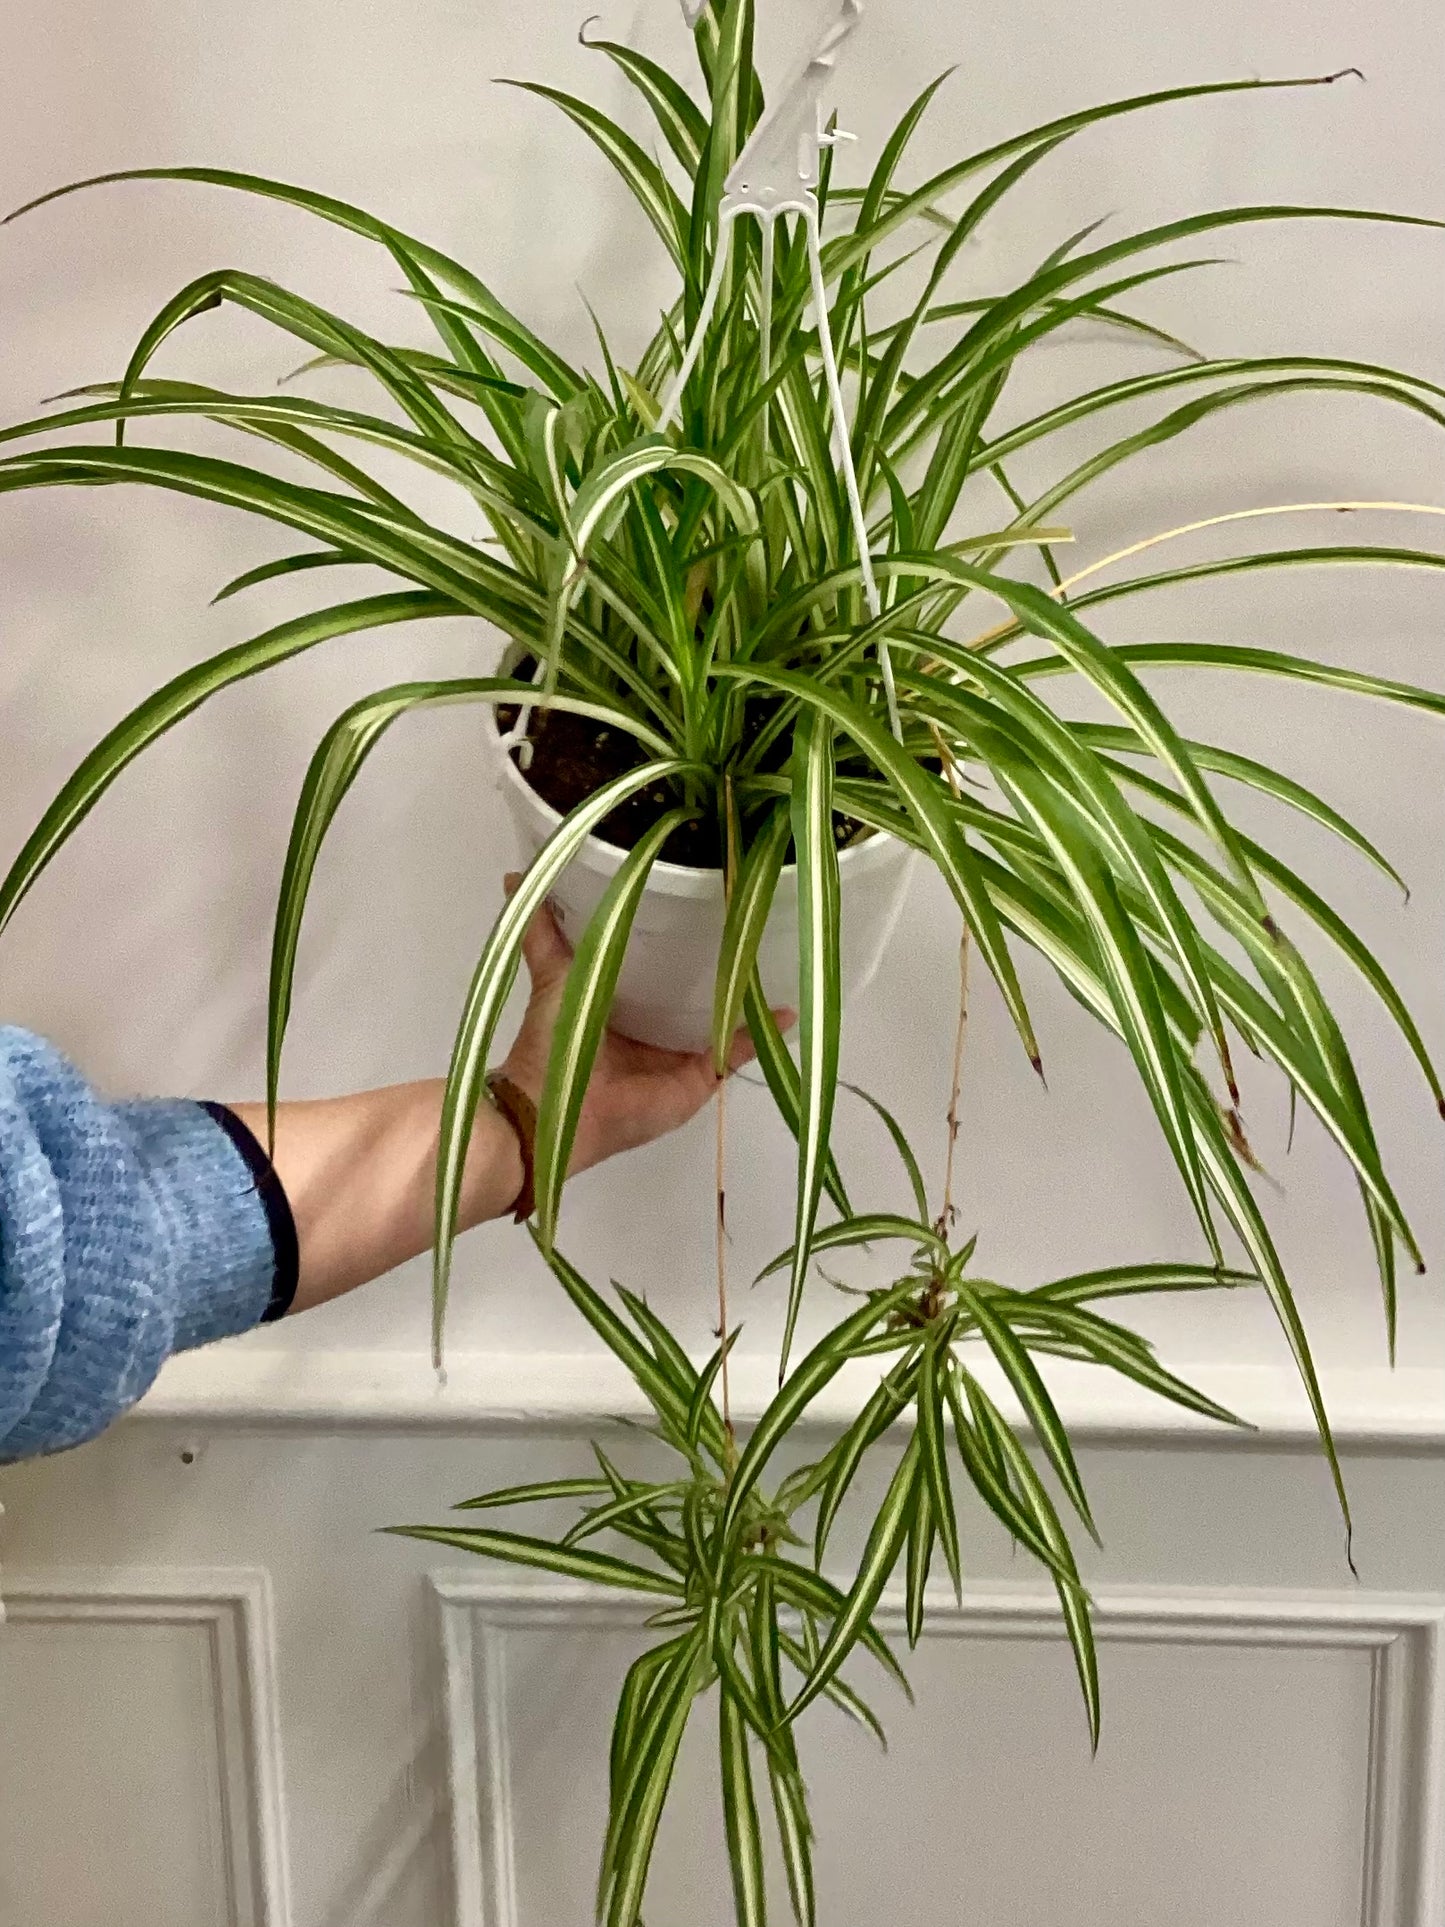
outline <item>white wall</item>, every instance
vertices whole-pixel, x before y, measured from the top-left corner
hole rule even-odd
[[[169,1370],[140,1422],[78,1453],[5,1471],[0,1696],[0,1927],[571,1927],[587,1917],[601,1797],[599,1737],[633,1625],[623,1612],[372,1533],[379,1524],[437,1517],[463,1493],[578,1468],[581,1421],[622,1404],[514,1231],[474,1237],[459,1266],[451,1388],[438,1397],[425,1364],[425,1272]],[[1369,1258],[1338,1168],[1305,1130],[1276,1213],[1346,1432],[1361,1586],[1349,1579],[1329,1485],[1282,1386],[1270,1323],[1238,1302],[1169,1308],[1168,1349],[1266,1422],[1262,1440],[1160,1448],[1125,1401],[1064,1386],[1107,1551],[1086,1561],[1104,1635],[1105,1745],[1092,1768],[1058,1627],[985,1519],[966,1512],[967,1602],[943,1606],[918,1657],[919,1710],[889,1702],[894,1754],[880,1763],[822,1714],[802,1736],[818,1812],[821,1915],[828,1927],[1155,1927],[1445,1927],[1445,1322],[1436,1281],[1406,1285],[1402,1377],[1385,1381]],[[668,292],[649,240],[585,145],[529,99],[484,85],[494,71],[539,75],[619,104],[609,69],[574,44],[580,7],[478,0],[256,0],[230,10],[199,0],[6,0],[0,87],[0,202],[112,165],[203,160],[287,176],[358,200],[462,254],[573,355],[588,352],[579,282],[623,341],[635,342]],[[1366,68],[1365,85],[1180,109],[1085,139],[1034,180],[1011,225],[972,254],[966,278],[988,289],[1097,212],[1138,225],[1222,201],[1354,201],[1445,214],[1445,17],[1425,0],[1365,12],[1343,0],[969,8],[874,0],[844,101],[867,155],[894,112],[943,63],[963,63],[919,141],[918,167],[1091,99],[1202,77]],[[485,644],[391,634],[323,649],[195,718],[120,783],[0,944],[0,1014],[48,1030],[114,1086],[239,1095],[260,1087],[269,909],[294,796],[309,749],[345,701],[411,670],[478,660]],[[283,587],[209,611],[214,587],[285,540],[176,500],[96,493],[0,500],[0,854],[8,857],[85,748],[161,678],[304,604]],[[509,850],[470,726],[447,720],[397,734],[346,805],[317,881],[287,1081],[297,1093],[437,1070]],[[418,329],[384,259],[298,217],[200,190],[125,187],[0,230],[0,418],[76,382],[115,375],[144,320],[192,274],[222,263],[264,270],[398,337]],[[1051,1089],[1036,1089],[986,987],[978,988],[969,1058],[964,1201],[990,1268],[1027,1282],[1076,1264],[1194,1249],[1185,1209],[1118,1053],[1032,969]],[[1190,723],[1324,786],[1393,854],[1417,886],[1411,907],[1301,830],[1279,841],[1365,925],[1443,1055],[1440,739],[1431,724],[1319,695],[1288,703],[1178,679],[1163,686]],[[1445,236],[1312,227],[1231,236],[1240,265],[1161,289],[1151,310],[1210,350],[1341,352],[1445,376],[1440,323]],[[1438,444],[1422,425],[1337,399],[1233,419],[1120,481],[1081,532],[1080,563],[1137,534],[1236,506],[1336,496],[1445,501]],[[1109,636],[1216,634],[1275,643],[1442,685],[1440,590],[1427,578],[1338,574],[1238,586],[1109,614]],[[707,1124],[575,1188],[566,1242],[590,1269],[644,1286],[707,1344],[711,1144]],[[941,1150],[957,928],[940,891],[920,886],[883,979],[849,1016],[848,1067]],[[1428,1248],[1445,1259],[1440,1132],[1397,1043],[1340,980],[1385,1142]],[[720,1923],[727,1915],[705,1731],[691,1737],[648,1918]],[[739,1276],[786,1240],[785,1147],[756,1091],[736,1100],[732,1193]],[[289,362],[256,328],[211,317],[167,350],[167,368],[260,388]],[[672,0],[607,6],[613,31],[680,50]],[[1045,387],[1124,366],[1097,342],[1044,359]],[[842,1151],[870,1198],[879,1137],[848,1117]],[[1281,1162],[1283,1102],[1252,1088],[1254,1135]],[[744,1393],[765,1384],[763,1308],[750,1306]],[[1422,541],[1403,517],[1377,539]]]
[[[586,143],[539,101],[486,84],[492,73],[540,76],[618,107],[620,82],[575,43],[576,5],[336,0],[217,9],[198,0],[9,0],[0,95],[0,199],[12,204],[57,182],[121,164],[209,162],[274,173],[355,199],[461,254],[569,353],[589,352],[581,288],[625,346],[643,335],[669,288],[648,235]],[[1346,0],[985,9],[875,0],[842,87],[862,166],[902,104],[943,64],[961,64],[918,140],[917,169],[1079,103],[1199,78],[1365,69],[1364,84],[1185,106],[1085,137],[1039,175],[969,260],[962,282],[988,289],[1097,213],[1133,226],[1230,201],[1350,202],[1445,214],[1445,19],[1424,0],[1363,12]],[[127,775],[32,898],[0,949],[0,1010],[55,1036],[116,1086],[242,1096],[261,1083],[268,914],[303,760],[328,721],[355,693],[423,666],[477,661],[485,643],[390,633],[338,643],[218,701]],[[180,500],[119,492],[23,496],[0,503],[0,852],[11,853],[81,752],[142,693],[179,668],[305,603],[305,580],[208,610],[215,586],[286,539]],[[471,959],[497,902],[507,836],[468,721],[436,718],[390,740],[340,818],[312,900],[286,1082],[297,1094],[440,1070]],[[0,415],[14,419],[60,388],[116,374],[143,321],[190,275],[226,263],[270,273],[399,338],[420,332],[381,255],[289,212],[197,188],[129,186],[75,199],[0,232]],[[1074,1265],[1194,1250],[1188,1213],[1120,1054],[1037,969],[1029,969],[1050,1091],[1033,1084],[987,986],[977,988],[967,1079],[964,1204],[988,1268],[1026,1283]],[[1163,689],[1191,724],[1320,784],[1380,840],[1417,886],[1407,911],[1371,873],[1286,824],[1278,844],[1362,922],[1443,1052],[1439,962],[1445,951],[1438,729],[1426,720],[1308,692],[1295,700],[1174,677]],[[1161,287],[1148,309],[1211,351],[1336,351],[1445,377],[1440,321],[1445,235],[1316,224],[1234,232],[1217,249],[1239,263]],[[1080,563],[1131,536],[1232,507],[1323,496],[1445,501],[1439,440],[1422,422],[1333,397],[1234,417],[1144,463],[1100,496],[1080,534]],[[1344,572],[1235,584],[1109,612],[1106,635],[1215,635],[1296,648],[1439,684],[1441,586],[1425,576]],[[566,1243],[596,1274],[623,1273],[707,1337],[711,1150],[708,1124],[575,1187]],[[847,1070],[896,1106],[940,1165],[957,927],[941,890],[920,885],[884,976],[849,1015]],[[1309,1128],[1283,1163],[1283,1099],[1264,1084],[1252,1092],[1255,1139],[1288,1185],[1275,1216],[1323,1357],[1341,1369],[1375,1365],[1383,1354],[1367,1245],[1342,1171]],[[1445,1256],[1441,1132],[1398,1044],[1355,985],[1334,974],[1402,1191],[1429,1249]],[[517,1234],[500,1229],[469,1241],[454,1298],[458,1352],[574,1351],[581,1341]],[[253,1342],[295,1353],[421,1354],[426,1281],[422,1272]],[[732,1189],[740,1276],[786,1240],[782,1137],[760,1092],[736,1102]],[[292,361],[254,325],[212,316],[166,350],[166,368],[261,388]],[[1277,1362],[1268,1318],[1236,1302],[1157,1312],[1176,1360]],[[1445,1363],[1438,1284],[1406,1285],[1402,1353],[1420,1368]],[[674,55],[685,50],[670,0],[608,6],[607,28]],[[1042,359],[1044,386],[1123,370],[1119,348],[1095,342]],[[883,1195],[878,1133],[845,1115],[841,1147],[863,1198]],[[1405,517],[1351,525],[1359,537],[1429,544],[1431,524]],[[1294,533],[1329,540],[1340,525],[1327,517]]]
[[[462,1492],[575,1471],[587,1458],[582,1437],[526,1429],[461,1439],[217,1433],[208,1440],[156,1423],[121,1427],[90,1450],[7,1472],[0,1679],[0,1921],[9,1927],[586,1927],[605,1805],[605,1745],[612,1700],[637,1637],[638,1606],[373,1533],[377,1523],[439,1518]],[[1094,1762],[1057,1614],[977,1506],[962,1508],[968,1577],[963,1610],[941,1589],[911,1668],[916,1707],[862,1662],[850,1675],[888,1723],[887,1757],[827,1706],[805,1716],[798,1740],[815,1807],[820,1927],[1296,1927],[1445,1927],[1445,1459],[1351,1456],[1363,1587],[1344,1574],[1332,1505],[1312,1457],[1246,1446],[1214,1453],[1094,1446],[1080,1463],[1109,1551],[1084,1559],[1098,1611],[1105,1727]],[[731,1927],[708,1701],[690,1731],[656,1859],[647,1920]],[[875,1482],[839,1525],[837,1558],[855,1549]],[[777,1880],[770,1919],[792,1919]]]

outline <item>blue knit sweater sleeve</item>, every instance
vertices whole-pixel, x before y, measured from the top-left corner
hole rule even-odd
[[[105,1102],[51,1046],[26,1032],[0,1026],[0,1463],[61,1449],[91,1438],[143,1395],[170,1353],[243,1331],[261,1321],[270,1306],[277,1261],[271,1226],[250,1168],[233,1138],[202,1105],[181,1101]]]

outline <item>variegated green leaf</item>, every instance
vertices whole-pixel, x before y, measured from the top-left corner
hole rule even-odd
[[[821,1567],[831,1528],[865,1453],[884,1433],[905,1408],[917,1385],[921,1359],[909,1356],[890,1371],[830,1450],[819,1471],[826,1467],[826,1480],[822,1488],[815,1525],[814,1562]]]
[[[779,1559],[763,1556],[758,1559],[759,1570],[771,1578],[781,1600],[800,1609],[805,1615],[804,1626],[808,1625],[808,1617],[837,1619],[847,1606],[846,1598],[832,1583],[810,1570]],[[893,1678],[911,1701],[913,1696],[906,1677],[886,1640],[868,1620],[864,1619],[858,1626],[856,1640]]]
[[[1038,1048],[1012,960],[1007,951],[998,914],[978,874],[977,865],[954,820],[936,781],[901,750],[886,728],[831,688],[814,684],[793,672],[767,669],[754,662],[745,671],[718,664],[719,675],[746,674],[751,680],[798,696],[851,736],[896,788],[968,920],[974,939],[1000,986],[1034,1068],[1040,1068]]]
[[[736,1526],[745,1504],[775,1450],[819,1392],[836,1376],[853,1352],[854,1346],[887,1318],[918,1286],[910,1279],[872,1296],[864,1305],[828,1332],[790,1373],[757,1422],[730,1481],[721,1523],[721,1537],[726,1542]]]
[[[526,1535],[479,1528],[409,1526],[382,1529],[399,1536],[447,1546],[476,1556],[496,1559],[603,1585],[663,1596],[682,1597],[683,1587],[669,1574],[652,1571],[605,1554],[582,1550]]]
[[[801,1125],[801,1084],[798,1069],[764,996],[755,970],[744,993],[744,1014],[757,1057],[758,1066],[780,1115],[796,1139]],[[833,1155],[829,1150],[825,1167],[824,1184],[830,1198],[840,1212],[850,1214],[851,1206]]]
[[[947,1258],[947,1244],[930,1224],[887,1213],[872,1213],[849,1217],[815,1232],[811,1244],[811,1254],[893,1240],[909,1242],[934,1254],[941,1260]],[[754,1282],[758,1283],[795,1263],[797,1247],[791,1244],[759,1272]]]
[[[728,902],[716,978],[712,1037],[715,1066],[720,1076],[726,1067],[729,1049],[742,1017],[745,995],[755,970],[759,944],[768,919],[791,834],[790,811],[778,804],[773,809],[739,865]]]
[[[1013,1389],[1067,1496],[1092,1536],[1097,1540],[1098,1536],[1066,1430],[1051,1397],[1026,1348],[987,1294],[962,1279],[958,1286],[959,1299],[978,1328]]]
[[[1098,1750],[1101,1710],[1096,1650],[1089,1597],[1081,1582],[1068,1542],[1053,1506],[1022,1447],[978,1381],[968,1378],[965,1385],[971,1405],[1004,1461],[1020,1503],[1040,1537],[1049,1547],[1051,1569],[1084,1698],[1093,1749]]]
[[[0,885],[0,929],[6,924],[34,882],[119,775],[150,744],[219,691],[336,636],[401,622],[464,614],[447,597],[425,592],[405,592],[369,598],[285,622],[178,675],[129,713],[84,759],[44,814]]]
[[[701,1638],[695,1634],[682,1645],[653,1688],[651,1704],[642,1718],[629,1763],[625,1769],[604,1856],[603,1877],[607,1927],[638,1927],[654,1844],[678,1751],[697,1694]]]
[[[439,1362],[452,1248],[455,1238],[465,1160],[493,1034],[517,972],[525,931],[562,873],[586,839],[620,802],[642,789],[685,773],[689,766],[677,761],[655,760],[611,780],[567,816],[529,868],[495,924],[476,967],[455,1042],[443,1100],[437,1168],[437,1239],[433,1287],[433,1346]]]
[[[930,1517],[943,1549],[956,1599],[962,1600],[962,1568],[958,1532],[944,1434],[944,1380],[947,1369],[947,1334],[941,1333],[924,1345],[920,1361],[917,1395],[917,1423],[925,1484],[930,1500]]]
[[[568,1478],[498,1489],[459,1503],[454,1509],[484,1509],[521,1504],[529,1504],[558,1498],[589,1497],[604,1494],[611,1489],[605,1480],[589,1478]]]
[[[568,975],[552,1041],[537,1120],[535,1152],[535,1193],[539,1236],[545,1249],[554,1242],[563,1189],[592,1070],[610,1017],[611,1006],[635,915],[654,863],[669,836],[691,813],[684,808],[663,814],[627,855],[581,934]]]
[[[812,1670],[788,1710],[789,1722],[795,1722],[806,1707],[821,1694],[856,1646],[900,1557],[921,1489],[920,1445],[916,1431],[909,1441],[869,1533],[852,1585],[841,1609],[835,1617]]]
[[[762,1841],[748,1751],[747,1725],[738,1702],[723,1683],[719,1699],[720,1767],[723,1810],[738,1927],[765,1927],[766,1919]]]
[[[834,754],[831,729],[820,715],[805,711],[794,735],[791,821],[797,861],[798,893],[801,1112],[794,1251],[780,1361],[780,1377],[786,1374],[822,1193],[826,1148],[830,1139],[837,1082],[841,1024],[840,909],[837,843],[834,834],[832,786]]]
[[[859,1086],[842,1079],[841,1087],[870,1107],[883,1123],[904,1166],[910,1184],[919,1222],[927,1223],[929,1216],[927,1194],[920,1166],[907,1137],[897,1119],[877,1098]]]
[[[836,1706],[850,1719],[871,1733],[885,1753],[888,1749],[886,1733],[877,1716],[862,1698],[836,1677],[824,1690],[824,1698]],[[801,1677],[806,1678],[816,1661],[817,1648],[811,1653],[785,1634],[780,1637],[782,1650]]]
[[[504,81],[506,85],[514,86],[555,103],[594,143],[616,169],[664,243],[678,268],[686,266],[682,239],[687,223],[686,211],[655,161],[617,124],[586,101],[539,82]]]

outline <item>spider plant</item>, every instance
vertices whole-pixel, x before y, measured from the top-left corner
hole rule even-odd
[[[456,703],[551,707],[595,718],[636,742],[636,759],[567,816],[486,938],[461,1015],[448,1080],[438,1172],[435,1316],[441,1330],[462,1163],[527,922],[586,838],[629,796],[660,789],[665,799],[580,940],[538,1118],[536,1237],[564,1285],[647,1390],[686,1474],[645,1494],[603,1468],[603,1514],[658,1555],[657,1584],[687,1618],[624,1694],[609,1907],[634,1919],[658,1782],[635,1777],[633,1739],[662,1759],[709,1670],[723,1678],[734,1863],[753,1867],[745,1731],[762,1732],[795,1849],[794,1755],[776,1720],[779,1602],[801,1610],[802,1674],[829,1687],[840,1631],[865,1625],[871,1576],[839,1603],[785,1549],[799,1484],[761,1497],[767,1460],[837,1356],[898,1352],[847,1451],[916,1403],[920,1421],[864,1567],[953,1538],[938,1462],[947,1411],[970,1479],[1059,1578],[1071,1614],[1081,1593],[1010,1432],[958,1362],[956,1340],[981,1336],[1006,1369],[1071,1497],[1066,1445],[1026,1354],[1084,1348],[1143,1371],[1138,1343],[1096,1319],[1079,1289],[1020,1295],[975,1284],[918,1205],[925,1280],[877,1297],[790,1373],[790,1344],[813,1253],[860,1226],[829,1154],[839,1070],[839,819],[912,843],[937,867],[1017,1029],[1022,1060],[1043,1069],[1011,946],[1031,947],[1120,1044],[1147,1095],[1199,1226],[1200,1281],[1246,1263],[1278,1313],[1345,1500],[1305,1326],[1254,1190],[1231,1053],[1241,1038],[1318,1118],[1349,1166],[1373,1240],[1393,1350],[1398,1253],[1420,1265],[1340,1023],[1279,913],[1345,956],[1387,1008],[1442,1111],[1445,1092],[1401,996],[1361,935],[1266,843],[1237,827],[1219,791],[1237,784],[1308,818],[1398,883],[1388,859],[1327,801],[1267,763],[1180,734],[1153,691],[1153,672],[1182,667],[1332,688],[1441,713],[1441,694],[1256,643],[1110,643],[1108,605],[1220,575],[1350,565],[1440,570],[1438,551],[1355,541],[1237,549],[1219,561],[1174,563],[1167,544],[1190,530],[1145,527],[1128,549],[1066,576],[1057,551],[1086,527],[1093,485],[1226,411],[1300,393],[1365,395],[1445,427],[1445,388],[1365,359],[1199,355],[1134,309],[1146,288],[1200,267],[1216,233],[1257,224],[1324,220],[1441,228],[1425,215],[1322,206],[1236,205],[1104,239],[1092,227],[1067,236],[1010,286],[958,290],[967,245],[1024,181],[1100,123],[1208,97],[1320,84],[1339,77],[1184,86],[1073,112],[909,180],[909,146],[941,83],[923,89],[857,187],[821,178],[822,296],[847,398],[846,422],[830,410],[824,333],[801,234],[784,221],[767,251],[751,223],[736,224],[718,303],[673,429],[655,429],[713,272],[723,182],[764,105],[752,54],[753,0],[709,0],[695,34],[700,86],[607,39],[589,43],[631,83],[657,151],[584,100],[533,83],[615,166],[670,258],[676,293],[636,365],[622,366],[599,329],[595,367],[573,367],[465,264],[356,207],[299,187],[213,168],[136,169],[98,179],[200,182],[293,206],[377,244],[406,285],[395,343],[257,274],[210,270],[165,302],[115,381],[3,432],[0,490],[137,482],[231,505],[306,539],[223,586],[226,598],[299,572],[380,567],[393,586],[276,624],[176,677],[118,724],[69,779],[0,885],[0,926],[108,787],[149,744],[220,690],[322,643],[388,624],[462,618],[488,659],[449,679],[399,681],[356,702],[325,734],[306,775],[281,879],[268,999],[268,1087],[274,1105],[306,896],[334,812],[389,727],[418,709]],[[735,1466],[719,1455],[707,1384],[655,1320],[641,1338],[582,1288],[555,1249],[567,1154],[634,914],[670,834],[689,817],[714,827],[729,896],[713,1023],[718,1059],[742,1019],[799,1150],[779,1399]],[[152,372],[174,331],[225,305],[250,310],[322,365],[349,368],[370,396],[346,407],[286,392],[239,395]],[[1115,330],[1148,364],[1021,418],[1008,410],[1011,376],[1038,350],[1081,321]],[[754,961],[780,873],[798,871],[801,988],[796,1057],[768,1015]],[[486,535],[468,540],[431,521],[366,467],[368,450],[446,478]],[[237,431],[264,452],[253,462],[137,443],[142,423],[191,417]],[[835,436],[849,436],[882,611],[871,616]],[[1308,506],[1247,501],[1204,524],[1246,535]],[[1102,696],[1113,721],[1078,722],[1053,697],[1073,685]],[[525,674],[485,674],[499,633]],[[844,1213],[842,1233],[819,1222],[825,1191]],[[1020,486],[1017,457],[1049,483]]]
[[[637,1923],[677,1757],[697,1707],[716,1688],[720,1794],[739,1926],[766,1922],[764,1837],[755,1775],[765,1776],[793,1912],[802,1927],[816,1922],[812,1825],[795,1724],[821,1698],[886,1742],[880,1716],[841,1672],[851,1657],[866,1657],[908,1693],[907,1676],[874,1616],[892,1577],[903,1566],[907,1642],[916,1647],[926,1619],[930,1570],[940,1553],[955,1594],[961,1594],[964,1555],[953,1473],[1056,1586],[1095,1746],[1099,1735],[1099,1684],[1090,1602],[1064,1519],[1069,1512],[1097,1538],[1078,1464],[1034,1358],[1057,1354],[1103,1366],[1210,1420],[1241,1421],[1161,1366],[1146,1341],[1098,1311],[1100,1301],[1140,1294],[1257,1285],[1255,1277],[1191,1265],[1136,1266],[1077,1275],[1021,1292],[973,1274],[974,1239],[955,1249],[928,1216],[917,1164],[897,1132],[915,1186],[915,1211],[844,1218],[816,1235],[814,1253],[893,1241],[913,1247],[911,1263],[887,1288],[859,1291],[857,1306],[791,1369],[740,1451],[713,1395],[731,1338],[698,1370],[643,1299],[618,1286],[619,1307],[595,1291],[554,1246],[543,1253],[567,1296],[648,1399],[654,1435],[675,1463],[654,1477],[628,1476],[595,1441],[591,1473],[489,1492],[461,1503],[461,1512],[582,1501],[581,1515],[554,1539],[466,1524],[393,1528],[400,1535],[637,1595],[656,1604],[645,1625],[657,1638],[630,1667],[620,1690],[610,1747],[609,1814],[602,1854],[597,1917],[611,1927]],[[850,1581],[838,1586],[822,1570],[830,1533],[867,1459],[884,1451],[902,1418],[912,1419]],[[874,1392],[818,1459],[781,1471],[778,1462],[816,1399],[851,1361],[878,1359],[885,1368]],[[975,1368],[979,1354],[991,1357],[1024,1410],[1066,1503],[1062,1510]],[[606,1534],[622,1540],[626,1556],[596,1547]],[[789,1249],[759,1276],[792,1267]]]

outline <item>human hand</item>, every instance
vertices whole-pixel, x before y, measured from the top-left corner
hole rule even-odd
[[[644,1145],[684,1124],[714,1096],[719,1085],[710,1050],[682,1054],[631,1040],[609,1029],[601,1041],[582,1108],[568,1174],[575,1174],[618,1153]],[[533,919],[524,940],[524,956],[531,980],[531,993],[521,1027],[500,1072],[538,1103],[572,954],[550,910],[544,905]],[[745,1028],[733,1037],[728,1062],[729,1074],[752,1059],[755,1051]],[[784,1029],[793,1021],[790,1011],[776,1015]],[[505,880],[509,896],[520,879],[513,874]]]

